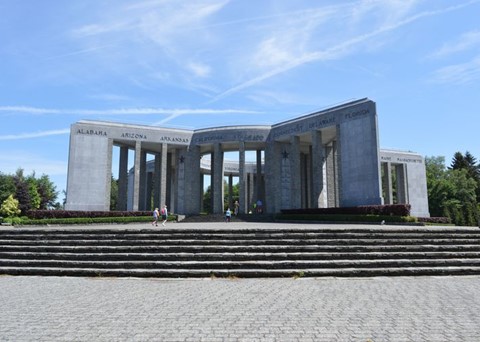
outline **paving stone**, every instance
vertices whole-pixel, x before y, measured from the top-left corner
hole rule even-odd
[[[285,279],[195,280],[173,280],[126,278],[15,277],[3,276],[0,281],[0,341],[236,341],[358,341],[362,342],[409,341],[456,341],[477,342],[480,335],[480,276],[437,277],[319,278],[297,280],[290,278]]]

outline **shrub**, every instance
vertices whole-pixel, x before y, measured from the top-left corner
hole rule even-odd
[[[378,215],[405,216],[409,216],[410,214],[411,204],[396,204],[394,205],[373,205],[350,207],[317,208],[297,209],[283,209],[280,211],[284,214],[300,214],[309,215],[313,214],[318,215]]]
[[[5,216],[8,217],[13,217],[17,216],[22,212],[19,208],[19,202],[18,200],[13,198],[13,195],[9,195],[9,196],[2,204],[0,208],[0,214]]]

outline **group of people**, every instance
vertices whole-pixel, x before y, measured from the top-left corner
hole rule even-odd
[[[152,226],[158,226],[158,222],[161,217],[163,227],[167,221],[168,215],[167,205],[164,205],[160,212],[158,208],[156,208],[153,212],[153,219]],[[258,200],[253,206],[255,211],[258,213],[262,213],[263,211],[262,204],[261,200]],[[225,213],[225,222],[229,222],[231,221],[232,213],[230,209],[230,207],[228,207]],[[234,206],[234,215],[237,216],[239,211],[240,206],[238,201],[235,201]]]
[[[153,215],[154,221],[153,219],[152,225],[158,226],[158,222],[161,216],[162,221],[162,225],[165,226],[166,221],[167,223],[168,212],[167,207],[165,204],[159,213],[159,208],[155,208],[154,212],[153,210]]]

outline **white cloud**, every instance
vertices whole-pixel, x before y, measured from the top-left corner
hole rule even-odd
[[[258,111],[254,111],[238,109],[175,109],[153,108],[126,108],[101,110],[69,109],[56,109],[40,108],[21,106],[0,106],[0,112],[17,113],[44,114],[61,114],[84,115],[100,115],[104,116],[117,115],[156,115],[160,114],[165,115],[186,115],[209,114],[226,114],[233,113],[258,114]]]
[[[340,59],[356,50],[365,48],[365,44],[372,40],[372,38],[377,38],[405,26],[422,19],[439,15],[454,11],[480,2],[479,0],[472,0],[465,3],[444,8],[437,10],[424,11],[407,17],[397,16],[390,16],[398,19],[394,21],[386,21],[367,32],[358,34],[358,31],[344,39],[337,39],[341,43],[311,52],[305,52],[299,55],[291,54],[292,58],[286,58],[287,54],[282,54],[283,64],[277,65],[264,72],[230,88],[219,94],[209,102],[212,103],[245,89],[261,83],[266,80],[289,71],[300,66],[313,62],[332,60]],[[395,1],[388,6],[390,11],[398,11],[402,13],[407,13],[410,7],[414,5],[417,1],[411,1],[405,4],[399,1]],[[367,1],[364,3],[367,7],[371,5],[377,6],[384,1]],[[357,6],[357,3],[352,4]]]
[[[470,62],[460,64],[450,65],[437,70],[433,76],[433,82],[437,83],[452,84],[466,84],[480,79],[480,56],[478,56]]]
[[[6,135],[0,135],[0,140],[16,140],[27,139],[38,138],[56,135],[61,135],[68,134],[70,133],[70,129],[63,129],[59,130],[54,130],[44,131],[29,133],[25,133]]]
[[[187,69],[191,71],[196,77],[205,78],[209,76],[210,76],[211,70],[210,66],[201,63],[195,62],[191,62],[187,64]]]
[[[457,40],[453,42],[446,43],[439,49],[432,54],[432,57],[436,57],[438,58],[448,56],[457,53],[469,50],[473,48],[480,48],[480,30],[471,31],[463,34]]]

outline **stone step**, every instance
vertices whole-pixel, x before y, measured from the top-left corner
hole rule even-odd
[[[54,246],[58,245],[67,246],[143,246],[147,245],[154,246],[160,246],[164,245],[173,246],[208,246],[219,245],[223,246],[234,245],[254,246],[258,245],[262,246],[267,245],[327,245],[331,246],[352,245],[383,245],[381,246],[393,245],[480,245],[480,239],[445,239],[433,238],[411,239],[389,239],[385,238],[379,239],[297,239],[282,238],[259,239],[238,239],[234,240],[226,239],[191,239],[178,237],[174,239],[169,238],[153,240],[145,240],[141,239],[133,240],[114,239],[110,240],[75,240],[71,239],[67,240],[53,239],[25,240],[0,240],[0,246]]]
[[[29,268],[33,267],[54,268],[84,268],[107,269],[204,269],[214,270],[235,269],[246,269],[250,268],[270,270],[271,269],[318,269],[333,268],[337,269],[346,268],[393,268],[416,267],[440,267],[471,266],[480,267],[480,259],[396,259],[374,260],[346,260],[342,259],[336,260],[284,260],[280,261],[264,260],[257,260],[253,259],[241,261],[127,261],[99,261],[55,260],[34,260],[12,259],[4,259],[0,261],[0,267],[8,267]]]
[[[138,260],[151,261],[162,260],[166,261],[179,260],[188,260],[192,261],[199,260],[221,261],[258,260],[330,260],[345,259],[349,260],[362,259],[366,260],[387,259],[433,259],[437,258],[444,259],[465,259],[476,258],[480,259],[480,251],[469,251],[436,251],[430,252],[426,251],[414,252],[391,252],[387,251],[379,252],[343,252],[339,251],[325,252],[272,252],[268,253],[256,252],[245,252],[227,253],[223,252],[211,253],[200,252],[194,253],[181,252],[163,253],[79,253],[72,252],[68,253],[36,252],[0,252],[0,259],[49,260],[87,260],[110,261],[134,261]]]
[[[480,274],[480,234],[472,230],[433,229],[398,229],[386,228],[362,229],[284,228],[272,230],[259,228],[242,229],[162,229],[118,230],[105,228],[95,230],[83,229],[0,229],[0,274],[37,275],[173,277],[237,276],[242,277],[309,276],[343,276]]]
[[[230,277],[249,278],[253,277],[257,278],[276,277],[362,277],[385,276],[400,276],[465,275],[480,275],[480,267],[474,266],[453,266],[451,267],[414,267],[392,268],[358,268],[326,269],[310,269],[306,270],[300,269],[274,269],[276,270],[248,268],[250,269],[224,269],[220,270],[200,269],[154,269],[150,270],[140,269],[112,269],[78,268],[28,267],[23,268],[13,267],[0,267],[0,274],[17,275],[58,276],[110,277],[144,277],[167,278],[208,277]]]
[[[47,231],[33,232],[29,231],[13,232],[5,232],[0,231],[0,240],[41,240],[45,239],[60,240],[159,240],[167,238],[173,239],[178,238],[194,240],[192,239],[208,240],[212,239],[231,240],[247,240],[252,239],[256,240],[277,238],[278,239],[358,239],[465,239],[480,239],[480,233],[441,232],[401,232],[379,231],[371,231],[362,233],[358,232],[329,232],[316,230],[312,231],[305,231],[265,232],[265,230],[249,231],[238,230],[216,232],[172,230],[168,231],[160,230],[148,233],[141,231],[137,233],[125,231],[119,232],[82,232],[72,231],[65,232]]]
[[[210,253],[227,252],[262,252],[266,253],[271,252],[341,252],[354,251],[356,252],[391,251],[480,251],[480,245],[433,245],[429,244],[423,245],[393,245],[379,245],[190,245],[186,246],[176,245],[155,245],[133,246],[103,246],[99,245],[89,246],[70,246],[58,245],[52,246],[36,245],[32,246],[26,245],[0,245],[0,252],[25,252],[23,251],[62,253],[68,252],[81,253],[149,253],[182,252],[191,253],[206,252]]]

